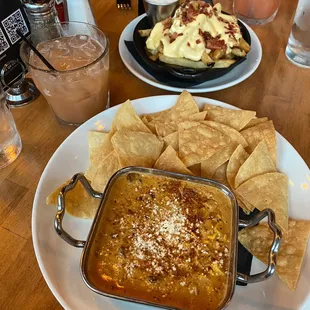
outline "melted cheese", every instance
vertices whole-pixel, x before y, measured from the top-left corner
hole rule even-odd
[[[212,50],[206,49],[203,38],[199,33],[199,29],[210,33],[213,38],[219,36],[219,40],[224,40],[226,44],[226,54],[230,53],[232,47],[238,45],[238,41],[242,36],[237,21],[236,17],[227,15],[221,13],[221,6],[217,3],[218,18],[213,13],[211,17],[204,14],[200,14],[196,16],[195,20],[186,24],[182,23],[181,12],[182,7],[178,9],[172,19],[172,24],[170,28],[164,30],[164,26],[162,22],[157,23],[154,27],[149,37],[146,42],[147,49],[157,51],[162,41],[163,47],[163,54],[166,56],[176,58],[185,58],[197,61],[201,60],[202,55],[205,50],[208,54]],[[228,34],[227,23],[220,21],[218,17],[225,19],[231,23],[234,29],[234,36],[229,33]],[[180,34],[173,42],[170,42],[170,35],[175,33]],[[207,9],[212,12],[212,6]]]

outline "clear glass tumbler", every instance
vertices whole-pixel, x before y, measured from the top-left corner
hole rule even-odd
[[[16,128],[15,122],[11,113],[5,102],[4,94],[0,85],[0,169],[4,168],[15,160],[19,155],[22,149],[22,144],[20,136]]]
[[[46,99],[61,124],[75,125],[79,125],[106,108],[109,103],[109,42],[106,36],[96,27],[89,24],[78,22],[65,22],[56,24],[49,26],[56,28],[51,32],[55,34],[54,38],[39,42],[36,47],[41,53],[54,67],[57,71],[50,71],[24,42],[21,46],[20,54],[28,69],[37,87]]]
[[[302,67],[310,68],[310,0],[299,0],[291,31],[286,49],[286,55],[289,60],[295,64]]]
[[[263,25],[268,23],[272,21],[276,15],[280,5],[281,0],[233,0],[233,10],[235,15],[246,23],[250,25]]]

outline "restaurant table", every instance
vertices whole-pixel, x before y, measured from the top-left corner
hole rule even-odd
[[[26,106],[12,110],[23,144],[22,152],[16,161],[0,171],[0,309],[62,309],[50,291],[41,274],[34,253],[31,235],[31,218],[33,199],[40,176],[53,153],[74,128],[60,127],[44,99],[41,95],[36,101]],[[263,53],[262,61],[256,72],[245,81],[233,87],[210,93],[203,93],[198,95],[223,101],[243,109],[256,110],[259,117],[266,116],[274,122],[276,130],[290,142],[309,166],[310,162],[310,70],[300,68],[290,63],[285,57],[285,49],[298,0],[282,0],[279,12],[273,22],[264,26],[253,28],[262,43]],[[114,0],[93,0],[92,3],[95,17],[98,25],[110,38],[110,90],[112,106],[124,102],[127,98],[134,99],[149,96],[168,94],[174,94],[146,84],[130,73],[122,62],[118,50],[118,43],[121,32],[128,23],[137,16],[137,4],[132,0],[132,9],[128,11],[117,10]],[[224,6],[225,10],[230,11],[231,1],[225,1]]]

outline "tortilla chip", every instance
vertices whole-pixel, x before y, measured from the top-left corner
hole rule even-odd
[[[254,177],[266,173],[271,172],[275,172],[277,171],[270,153],[265,143],[261,141],[254,150],[252,154],[248,157],[244,163],[240,168],[235,178],[235,188],[238,188],[241,184]]]
[[[171,108],[166,110],[165,110],[149,114],[145,114],[144,116],[147,120],[148,122],[152,122],[155,118],[160,116],[164,114],[164,113],[168,113],[166,112],[171,110]]]
[[[227,167],[227,163],[224,163],[224,164],[217,168],[217,169],[211,179],[219,182],[229,187],[229,185],[227,181],[226,173]]]
[[[149,128],[152,133],[156,134],[156,132],[155,125],[149,122],[148,121],[146,117],[145,116],[141,119],[144,124]]]
[[[86,178],[90,180],[92,180],[98,166],[102,160],[108,153],[106,152],[110,150],[110,149],[105,147],[108,142],[109,145],[109,141],[107,142],[109,138],[109,133],[102,132],[98,131],[89,131],[88,134],[88,139],[89,155],[90,163],[85,174]]]
[[[197,125],[198,126],[192,125],[196,123],[194,122],[185,122],[179,125],[179,155],[181,159],[187,167],[200,163],[205,160],[206,160],[219,150],[230,143],[231,139],[225,135],[218,131],[212,128],[196,122]]]
[[[184,174],[193,175],[191,171],[187,169],[185,165],[178,156],[175,150],[170,146],[169,145],[166,149],[160,156],[157,160],[154,166],[155,169],[165,170],[167,171],[179,173]]]
[[[178,131],[182,130],[180,129],[184,130],[197,126],[204,125],[200,123],[202,122],[192,121],[184,121],[178,124]]]
[[[155,123],[155,127],[156,135],[162,137],[166,136],[176,131],[176,129],[177,123],[173,121],[166,123],[161,123],[159,122]]]
[[[238,187],[236,191],[244,200],[250,202],[253,207],[252,211],[256,208],[261,211],[264,209],[269,208],[273,210],[275,214],[277,223],[284,232],[286,232],[288,228],[288,179],[286,175],[278,172],[273,172],[260,175],[250,179]]]
[[[206,119],[218,122],[229,126],[239,131],[248,124],[251,119],[255,117],[256,113],[255,111],[241,110],[233,110],[207,104],[204,107],[204,111],[207,111],[207,115]]]
[[[203,112],[194,113],[196,114],[189,115],[188,120],[191,121],[204,121],[206,117],[207,113],[207,111],[201,111]]]
[[[188,168],[192,173],[193,175],[198,176],[200,177],[201,175],[201,165],[200,163],[189,167]]]
[[[267,121],[269,122],[264,122],[260,124],[249,128],[245,130],[241,131],[241,133],[248,143],[248,148],[247,146],[246,150],[248,153],[252,153],[260,141],[264,141],[266,144],[270,152],[272,157],[275,164],[276,166],[277,160],[277,153],[276,136],[276,132],[272,121]]]
[[[114,133],[119,130],[124,129],[141,132],[149,133],[151,132],[149,128],[147,127],[136,113],[129,99],[125,102],[124,102],[118,110],[113,120],[113,122],[111,128],[111,132]]]
[[[231,156],[235,149],[236,149],[237,145],[237,144],[233,142],[221,149],[206,160],[201,162],[201,176],[206,178],[210,178],[213,176],[217,169],[219,167],[229,160]]]
[[[84,188],[81,182],[77,182],[75,188],[70,191],[66,194],[65,201],[65,211],[73,216],[85,219],[90,219],[94,218],[101,200],[92,197]],[[46,202],[47,205],[52,205],[57,206],[58,204],[57,200],[59,193],[66,184],[70,183],[67,181],[56,189],[56,190],[47,197]]]
[[[282,237],[277,260],[276,272],[281,280],[288,285],[291,290],[296,290],[297,284],[302,266],[303,259],[305,255],[310,231],[310,221],[296,220],[289,219],[288,226],[288,233]],[[247,248],[249,252],[265,264],[268,265],[268,254],[273,238],[273,233],[269,228],[267,223],[260,223],[259,225],[241,230],[239,233],[239,240],[243,246]]]
[[[102,156],[102,145],[103,147],[105,141],[108,137],[108,133],[104,132],[96,131],[90,131],[89,130],[88,135],[89,156],[90,160],[93,160],[98,158],[98,157]]]
[[[241,195],[239,195],[233,190],[234,193],[237,200],[238,206],[244,210],[242,211],[246,214],[250,214],[251,212],[250,210],[252,209],[251,204],[250,204],[242,199],[243,198],[239,196]]]
[[[248,144],[245,139],[238,131],[231,127],[217,122],[211,121],[204,121],[203,124],[213,128],[217,130],[231,138],[231,140],[237,143],[237,145],[239,144],[246,148]]]
[[[103,192],[111,176],[120,169],[122,168],[122,167],[119,161],[116,151],[113,151],[107,155],[98,166],[97,170],[93,178],[93,180],[91,184],[94,189],[100,192]]]
[[[171,109],[164,111],[153,119],[156,129],[158,135],[163,137],[168,135],[178,130],[178,124],[183,120],[187,120],[190,115],[200,112],[199,111],[198,107],[194,99],[191,94],[184,90],[178,98],[177,102]]]
[[[267,117],[263,117],[261,118],[254,118],[243,128],[241,129],[244,130],[246,129],[257,125],[268,121],[268,118]]]
[[[114,134],[111,141],[123,167],[130,166],[135,166],[152,167],[157,159],[161,153],[163,146],[164,142],[159,140],[154,134],[134,131],[126,130],[120,130]]]
[[[179,148],[178,143],[178,132],[174,132],[163,138],[164,144],[165,142],[165,147],[168,147],[169,145],[173,147],[176,152],[178,152]]]
[[[231,156],[228,163],[227,170],[227,180],[229,184],[232,189],[235,189],[235,178],[240,168],[249,156],[248,154],[240,144],[235,150]]]

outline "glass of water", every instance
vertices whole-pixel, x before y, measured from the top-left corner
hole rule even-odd
[[[22,144],[20,136],[18,132],[12,115],[9,109],[6,104],[4,94],[0,85],[0,169],[1,169],[13,162],[19,155],[22,149]]]
[[[293,25],[291,31],[286,49],[286,55],[289,60],[295,64],[302,67],[310,68],[310,0],[299,0],[294,19]]]
[[[233,0],[233,10],[235,15],[239,18],[245,22],[250,25],[263,25],[268,23],[272,21],[275,17],[280,6],[281,0]]]

